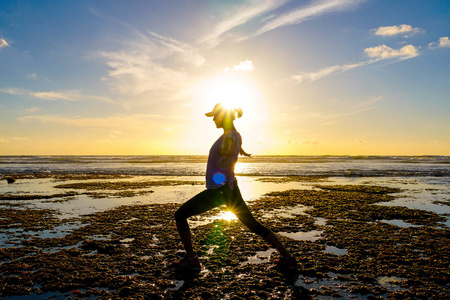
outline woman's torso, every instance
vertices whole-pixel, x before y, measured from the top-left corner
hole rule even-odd
[[[206,174],[206,189],[214,189],[219,188],[226,183],[231,183],[235,181],[234,167],[237,161],[241,147],[242,141],[240,134],[235,130],[230,130],[222,135],[211,147],[208,158]],[[224,145],[227,149],[224,152]]]

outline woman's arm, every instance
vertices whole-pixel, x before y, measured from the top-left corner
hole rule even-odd
[[[241,147],[240,150],[240,155],[244,156],[251,157],[252,154],[246,153],[244,149]]]

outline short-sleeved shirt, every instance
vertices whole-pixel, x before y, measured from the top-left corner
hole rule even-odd
[[[235,180],[234,168],[238,158],[242,143],[241,135],[235,130],[231,130],[219,137],[219,138],[211,147],[208,158],[206,174],[206,189],[216,189],[221,187],[227,183],[233,183]]]

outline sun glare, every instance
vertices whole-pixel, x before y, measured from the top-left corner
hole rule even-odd
[[[213,90],[208,98],[213,102],[219,102],[223,104],[227,108],[237,108],[243,106],[247,106],[248,102],[254,101],[254,95],[249,86],[242,82],[234,80],[227,80],[225,81],[219,81],[215,82],[213,86]]]
[[[265,145],[263,141],[269,140],[266,129],[270,123],[270,115],[265,98],[264,88],[259,85],[257,79],[251,74],[233,71],[227,72],[223,71],[214,76],[201,80],[192,85],[186,93],[192,100],[189,104],[189,108],[192,112],[192,115],[197,115],[211,111],[216,104],[220,103],[228,108],[240,108],[243,112],[242,118],[236,119],[236,127],[245,139],[245,144],[244,148],[249,153],[261,153],[260,147]],[[197,126],[204,126],[208,120],[198,117],[195,121]]]
[[[261,105],[262,98],[261,93],[252,79],[244,74],[230,73],[225,72],[203,81],[196,86],[194,90],[195,97],[200,100],[203,106],[209,108],[220,102],[224,106],[228,108],[242,108],[244,112],[249,110],[253,110]]]
[[[222,212],[219,216],[219,218],[227,221],[236,220],[237,220],[237,218],[234,213],[233,213],[230,211],[226,211]]]

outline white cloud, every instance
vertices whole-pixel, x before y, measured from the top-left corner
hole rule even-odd
[[[443,48],[450,47],[450,42],[449,37],[441,37],[438,42],[434,42],[429,44],[429,48],[433,49],[438,48]]]
[[[33,73],[29,74],[24,77],[27,79],[36,79],[37,78],[37,74]]]
[[[413,35],[421,31],[421,29],[419,28],[414,28],[410,25],[402,24],[403,25],[395,26],[386,26],[378,27],[377,29],[373,29],[376,35],[385,36],[392,36],[401,34],[405,34],[404,37],[408,37]]]
[[[10,45],[5,41],[7,40],[1,39],[0,40],[0,50],[3,48],[10,47]]]
[[[404,59],[411,58],[419,55],[418,52],[418,48],[412,45],[407,45],[399,49],[393,49],[385,45],[379,45],[379,46],[367,48],[363,50],[369,57],[379,59],[399,58]]]
[[[224,71],[228,72],[231,71],[253,71],[254,69],[254,68],[253,64],[251,60],[244,60],[246,61],[242,61],[237,65],[236,65],[232,68],[226,67]]]
[[[50,101],[76,101],[97,100],[107,102],[115,102],[110,99],[105,97],[99,96],[82,94],[81,92],[76,90],[56,91],[36,92],[27,90],[10,88],[8,89],[0,89],[0,92],[13,95],[23,96],[27,96],[43,100]]]
[[[257,36],[274,29],[285,26],[291,25],[298,24],[313,17],[317,17],[324,14],[329,13],[355,8],[356,6],[365,1],[366,0],[321,0],[315,1],[310,5],[301,7],[274,18],[271,19],[253,35]]]

